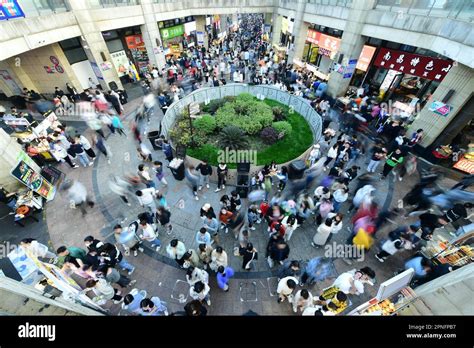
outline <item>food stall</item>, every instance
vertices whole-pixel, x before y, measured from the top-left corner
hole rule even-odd
[[[351,311],[348,315],[357,315],[388,316],[395,315],[409,304],[416,296],[415,292],[409,286],[414,274],[414,269],[408,269],[381,284],[375,297]]]
[[[474,232],[470,232],[450,240],[441,234],[439,233],[435,234],[431,240],[427,242],[426,246],[421,249],[422,255],[432,260],[433,264],[448,264],[452,266],[463,266],[473,262],[474,260]]]

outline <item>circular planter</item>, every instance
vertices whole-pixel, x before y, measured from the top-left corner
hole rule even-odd
[[[194,102],[199,104],[228,96],[237,96],[243,93],[248,93],[262,100],[267,99],[271,99],[293,108],[297,112],[306,120],[312,131],[313,135],[313,142],[317,143],[321,137],[322,120],[320,116],[311,106],[309,102],[304,98],[292,95],[273,86],[265,85],[250,85],[237,83],[218,87],[209,87],[196,90],[182,99],[174,103],[168,108],[162,121],[162,135],[168,138],[168,134],[176,121],[176,117],[182,113],[189,104]],[[228,184],[232,185],[236,185],[237,169],[229,169],[228,176]],[[299,159],[305,159],[309,154],[311,146],[299,156],[285,163],[278,164],[281,166],[287,165],[293,161]],[[185,161],[186,165],[196,165],[203,161],[187,155]],[[261,165],[251,165],[249,174],[253,175],[264,167]],[[215,182],[217,181],[217,171],[213,169],[213,174],[210,179]]]

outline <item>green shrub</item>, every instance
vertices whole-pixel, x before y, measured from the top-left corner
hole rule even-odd
[[[205,143],[207,139],[206,134],[201,130],[194,128],[193,132],[193,136],[191,138],[191,132],[190,128],[189,119],[187,116],[181,115],[177,120],[174,126],[170,131],[170,137],[174,144],[178,145],[182,145],[188,147],[198,147]]]
[[[289,135],[292,131],[292,127],[290,123],[285,121],[280,121],[278,122],[274,122],[272,125],[272,126],[277,132],[278,134],[283,133],[283,136]]]
[[[241,98],[242,95],[239,95],[234,102],[227,103],[217,110],[216,117],[217,127],[221,129],[227,126],[232,125],[237,127],[244,131],[247,134],[252,135],[257,134],[262,128],[270,126],[273,120],[273,114],[270,106],[269,106],[263,102],[256,100],[253,96],[246,94]]]
[[[194,120],[193,123],[194,128],[199,132],[202,132],[203,135],[208,135],[212,133],[213,133],[217,126],[216,123],[215,117],[212,116],[208,114],[206,114],[201,117]]]
[[[226,102],[233,102],[237,99],[236,98],[235,96],[226,96],[223,98],[225,101]]]
[[[256,101],[257,100],[254,96],[249,93],[240,93],[236,98],[237,101],[248,102]]]
[[[285,120],[287,116],[284,109],[280,107],[273,107],[272,110],[273,115],[274,119],[274,121],[278,122],[279,121],[283,121]]]
[[[219,137],[218,144],[221,149],[228,148],[232,150],[237,150],[244,149],[248,147],[248,140],[244,132],[238,127],[232,125],[224,127],[221,132]]]
[[[260,136],[264,143],[265,143],[270,145],[275,143],[278,139],[278,133],[274,128],[270,127],[266,127],[261,131]]]
[[[203,103],[202,105],[201,103],[201,109],[203,113],[209,113],[212,115],[214,115],[216,111],[226,103],[226,100],[224,99],[214,99],[216,100],[211,100],[207,105]]]

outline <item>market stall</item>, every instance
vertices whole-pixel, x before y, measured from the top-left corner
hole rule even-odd
[[[414,269],[409,269],[382,283],[380,286],[376,296],[367,302],[359,306],[349,313],[349,315],[380,315],[387,316],[394,315],[408,305],[416,296],[415,292],[409,286],[414,274]]]
[[[432,260],[433,264],[448,264],[451,266],[464,266],[474,261],[474,232],[470,232],[450,240],[444,236],[438,233],[434,235],[432,240],[428,241],[427,245],[421,249],[422,255]]]

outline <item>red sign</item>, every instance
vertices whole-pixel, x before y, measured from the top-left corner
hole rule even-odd
[[[143,38],[142,40],[142,35],[133,35],[125,37],[126,42],[129,49],[133,49],[142,48],[144,45]]]
[[[365,45],[364,45],[358,60],[357,62],[356,69],[362,70],[363,71],[367,71],[373,56],[376,50],[376,47]]]
[[[452,67],[452,61],[448,60],[414,54],[402,51],[394,50],[385,48],[381,48],[375,60],[374,65],[388,69],[394,70],[412,75],[431,80],[441,81],[446,75]]]
[[[338,51],[340,47],[340,43],[341,39],[327,35],[323,34],[320,35],[320,36],[318,45],[322,48],[324,48],[332,52],[338,52]]]
[[[319,44],[319,40],[320,40],[321,33],[313,29],[309,29],[307,33],[307,37],[306,40],[310,42],[315,44]]]

